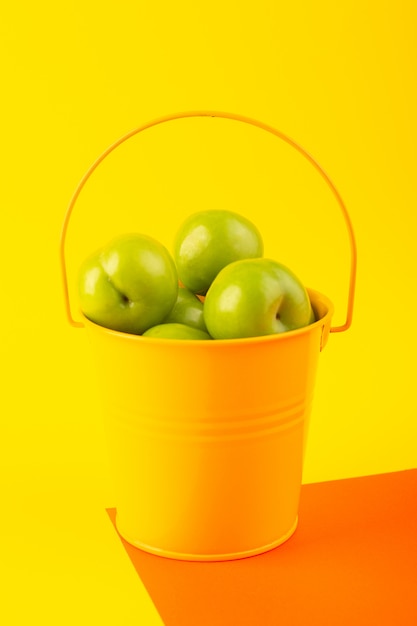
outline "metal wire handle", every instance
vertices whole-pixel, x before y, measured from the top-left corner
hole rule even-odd
[[[296,142],[277,129],[257,120],[236,114],[213,111],[191,111],[177,113],[161,117],[148,122],[130,131],[108,147],[95,161],[83,176],[74,192],[67,209],[62,227],[60,243],[60,256],[66,311],[69,323],[75,327],[84,327],[83,323],[74,319],[71,312],[65,253],[65,246],[68,227],[73,209],[82,189],[92,174],[104,159],[119,146],[132,137],[149,128],[171,121],[184,118],[203,117],[223,118],[249,124],[274,135],[291,146],[304,156],[323,178],[335,196],[345,221],[348,233],[350,246],[350,272],[346,318],[344,324],[330,328],[330,332],[339,332],[346,331],[351,325],[353,313],[356,279],[357,255],[355,237],[349,214],[339,193],[327,174],[314,158]]]

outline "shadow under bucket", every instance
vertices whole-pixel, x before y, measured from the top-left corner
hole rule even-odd
[[[317,292],[309,290],[317,321],[310,326],[278,335],[238,340],[190,341],[145,338],[109,330],[84,319],[98,369],[112,471],[114,476],[118,531],[126,541],[146,551],[171,558],[193,560],[230,560],[255,555],[274,548],[289,538],[296,529],[305,445],[319,353],[327,340],[333,308],[329,300]]]

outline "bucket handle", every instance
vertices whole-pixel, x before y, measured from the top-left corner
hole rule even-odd
[[[84,175],[75,190],[67,208],[61,232],[60,245],[60,257],[66,312],[69,323],[75,327],[84,327],[83,323],[74,319],[71,311],[65,253],[65,244],[68,227],[72,212],[79,195],[87,181],[103,160],[113,151],[127,140],[145,130],[166,122],[184,118],[203,117],[223,118],[249,124],[274,135],[291,146],[304,156],[323,178],[333,193],[338,203],[346,224],[350,246],[350,272],[346,318],[342,325],[331,327],[329,332],[339,332],[346,331],[351,325],[353,312],[356,278],[357,256],[355,237],[349,214],[339,193],[327,174],[313,157],[296,142],[277,129],[257,120],[236,114],[213,111],[192,111],[173,114],[161,117],[148,122],[132,130],[121,137],[107,148],[93,163]]]

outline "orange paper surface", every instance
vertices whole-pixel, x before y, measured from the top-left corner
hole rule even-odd
[[[394,473],[305,485],[302,489],[298,530],[288,542],[265,554],[237,561],[210,563],[181,562],[154,556],[141,551],[121,539],[130,558],[164,622],[168,626],[276,625],[295,626],[394,625],[409,626],[417,624],[417,469]],[[115,509],[108,509],[113,524],[115,519]]]

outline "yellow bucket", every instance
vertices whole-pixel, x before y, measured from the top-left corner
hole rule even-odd
[[[61,259],[67,315],[72,326],[85,326],[88,332],[99,376],[112,469],[114,476],[118,532],[131,544],[148,552],[171,558],[201,561],[230,560],[259,554],[280,545],[294,533],[297,523],[304,454],[319,354],[325,345],[329,334],[346,330],[351,325],[356,271],[356,247],[350,219],[340,196],[323,170],[300,146],[278,131],[257,121],[228,113],[199,111],[160,118],[134,130],[109,147],[90,168],[75,191],[65,217],[61,238]],[[82,188],[94,170],[108,154],[123,142],[146,128],[181,117],[194,116],[222,117],[254,125],[283,139],[304,155],[324,178],[334,193],[345,218],[351,245],[351,268],[346,321],[342,326],[330,327],[334,304],[318,291],[309,290],[317,321],[307,327],[281,334],[254,338],[214,341],[187,341],[147,338],[109,330],[93,323],[81,315],[81,321],[76,321],[71,314],[65,255],[65,239],[71,212]]]

